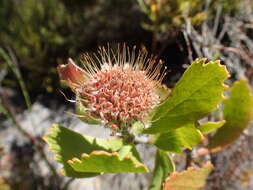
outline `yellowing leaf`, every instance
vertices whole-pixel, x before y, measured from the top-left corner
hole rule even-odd
[[[94,151],[89,154],[82,154],[80,159],[76,158],[74,158],[68,161],[68,162],[72,168],[76,171],[81,172],[93,172],[110,173],[129,172],[148,172],[148,171],[147,167],[143,164],[137,161],[134,157],[126,155],[127,156],[120,156],[120,154],[116,152],[110,153],[103,151]]]
[[[163,190],[199,190],[204,187],[206,180],[209,174],[213,169],[213,167],[210,163],[206,163],[202,168],[192,168],[194,167],[189,168],[185,171],[181,172],[177,172],[170,174],[170,175],[166,180],[164,184]]]
[[[224,118],[226,122],[223,127],[220,128],[215,135],[211,138],[209,143],[208,148],[210,152],[216,152],[221,150],[225,147],[232,143],[240,136],[243,131],[249,124],[252,117],[253,103],[253,98],[250,86],[248,85],[246,80],[240,80],[235,82],[231,89],[230,94],[230,98],[224,102],[223,112]]]
[[[190,123],[194,123],[205,116],[209,115],[211,111],[217,109],[218,105],[223,99],[223,93],[225,89],[224,81],[229,75],[225,67],[225,66],[220,65],[219,61],[211,62],[205,64],[206,59],[197,59],[185,72],[181,78],[172,91],[170,97],[166,98],[168,99],[158,107],[152,119],[152,126],[143,132],[150,134],[163,133],[175,129]]]

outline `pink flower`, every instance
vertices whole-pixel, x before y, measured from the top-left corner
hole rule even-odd
[[[117,52],[113,52],[110,48],[100,48],[99,53],[94,55],[93,57],[87,54],[83,55],[82,61],[83,65],[83,69],[75,65],[73,61],[69,58],[67,65],[60,65],[58,68],[61,79],[69,86],[70,86],[77,96],[77,100],[81,102],[87,109],[87,114],[91,117],[100,120],[115,130],[127,125],[128,126],[134,122],[148,118],[150,112],[154,107],[160,103],[159,97],[157,93],[157,86],[158,88],[166,72],[160,73],[163,64],[162,60],[157,63],[155,57],[147,58],[147,52],[143,50],[138,51],[134,48],[131,53],[128,47],[124,46],[121,49],[119,46]]]

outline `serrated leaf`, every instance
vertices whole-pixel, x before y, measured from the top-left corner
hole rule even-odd
[[[163,182],[167,177],[169,174],[175,171],[175,166],[173,162],[165,151],[164,151],[157,149],[155,163],[155,168],[153,174],[153,175],[150,186],[149,185],[149,190],[161,190]]]
[[[249,124],[252,117],[253,99],[250,86],[248,85],[246,80],[240,80],[235,82],[230,91],[230,98],[224,102],[223,113],[224,118],[226,122],[223,127],[219,129],[215,135],[211,138],[209,143],[208,148],[210,152],[216,152],[221,150],[225,147],[232,143],[240,136],[243,131]]]
[[[143,164],[139,162],[139,158],[134,157],[134,154],[131,149],[135,147],[128,145],[123,147],[124,151],[110,153],[103,151],[94,151],[89,154],[82,154],[80,159],[76,158],[74,158],[68,161],[68,162],[75,171],[82,172],[94,172],[109,173],[130,172],[144,172],[144,173],[148,172],[148,168]]]
[[[77,178],[88,177],[99,175],[101,173],[78,172],[74,170],[67,162],[69,160],[75,157],[80,157],[84,153],[88,154],[96,150],[102,150],[111,152],[118,151],[123,145],[122,140],[118,139],[108,139],[110,140],[102,139],[98,139],[82,135],[78,133],[59,125],[60,124],[54,124],[50,134],[44,137],[45,140],[48,144],[50,148],[55,154],[55,160],[63,164],[63,169],[62,171],[64,175]]]
[[[213,167],[210,163],[206,163],[202,168],[189,168],[185,171],[181,172],[177,172],[170,174],[170,175],[166,180],[164,184],[163,190],[199,190],[204,187],[206,180],[209,174],[213,169]]]
[[[196,128],[194,124],[189,124],[174,130],[154,136],[151,140],[151,143],[155,145],[159,148],[163,150],[172,152],[176,153],[180,153],[182,152],[182,148],[185,147],[190,149],[194,146],[198,144],[203,138],[203,137],[200,131]]]
[[[158,107],[155,114],[152,119],[152,126],[145,131],[145,133],[151,134],[168,132],[169,131],[190,123],[194,123],[198,120],[206,116],[212,111],[216,109],[218,105],[223,99],[223,93],[225,89],[224,81],[229,75],[225,67],[221,65],[219,61],[211,62],[205,64],[206,59],[196,59],[193,63],[185,72],[175,87],[172,91],[171,96],[163,103]]]
[[[120,158],[122,158],[126,156],[128,156],[132,157],[132,159],[136,162],[141,162],[141,158],[140,158],[139,154],[134,145],[128,144],[130,145],[125,145],[121,147],[121,148],[118,152],[120,156]]]
[[[198,128],[203,134],[207,134],[213,132],[215,130],[216,130],[224,125],[226,122],[225,120],[220,120],[222,121],[214,122],[208,122],[201,124]]]

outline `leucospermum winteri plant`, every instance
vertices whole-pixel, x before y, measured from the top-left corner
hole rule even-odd
[[[206,64],[206,59],[196,59],[187,69],[171,91],[160,86],[166,72],[162,61],[157,61],[154,56],[148,59],[148,53],[143,50],[131,49],[123,45],[118,47],[115,52],[109,48],[100,48],[97,54],[90,55],[84,54],[81,59],[82,67],[77,66],[70,58],[67,64],[58,66],[61,80],[72,89],[76,96],[75,102],[76,106],[76,115],[85,122],[91,124],[98,124],[111,129],[111,136],[106,139],[96,138],[75,132],[58,124],[54,124],[52,131],[44,138],[55,155],[55,159],[63,165],[62,173],[67,176],[77,178],[92,177],[106,173],[135,172],[149,172],[148,167],[143,163],[135,146],[140,143],[152,144],[156,146],[155,166],[149,190],[173,189],[196,190],[204,186],[205,180],[212,169],[212,164],[206,164],[201,168],[192,168],[181,173],[175,172],[175,167],[169,153],[180,153],[186,148],[190,149],[202,142],[208,141],[202,147],[207,152],[213,152],[221,149],[233,141],[222,138],[225,134],[234,140],[248,124],[252,115],[253,99],[247,81],[241,80],[235,83],[231,89],[230,97],[224,103],[223,113],[224,120],[201,123],[199,121],[217,109],[225,99],[224,92],[229,88],[223,83],[229,76],[225,66],[221,65],[219,61],[211,61]],[[205,138],[207,134],[216,130],[218,130],[210,140]],[[240,121],[233,114],[242,113]],[[141,141],[139,137],[146,137]],[[235,127],[235,123],[240,124]],[[235,129],[230,131],[231,127]]]
[[[135,48],[131,51],[129,47],[123,46],[122,47],[118,46],[118,52],[114,53],[112,49],[108,48],[100,48],[98,54],[94,55],[84,54],[81,60],[83,64],[83,68],[78,67],[69,57],[68,65],[60,65],[58,68],[60,74],[60,78],[73,90],[76,95],[76,100],[78,104],[84,107],[85,111],[80,117],[87,117],[93,120],[101,121],[101,122],[105,127],[109,127],[112,131],[112,135],[124,135],[131,127],[137,121],[145,122],[149,118],[151,110],[161,102],[157,89],[161,88],[161,82],[166,73],[161,71],[163,64],[161,60],[158,63],[155,57],[147,58],[148,54],[146,50],[144,49],[137,51]]]

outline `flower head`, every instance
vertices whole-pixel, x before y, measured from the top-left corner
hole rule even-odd
[[[166,73],[160,73],[163,63],[162,61],[156,62],[155,57],[147,58],[147,52],[143,50],[138,51],[134,48],[131,52],[128,47],[124,46],[122,47],[118,46],[116,53],[109,48],[100,48],[98,54],[91,56],[85,53],[82,57],[83,69],[75,65],[73,61],[70,58],[67,65],[60,65],[58,68],[61,79],[65,81],[70,86],[77,96],[77,100],[81,102],[87,109],[87,114],[91,117],[100,120],[109,125],[110,128],[116,129],[120,128],[122,124],[130,124],[136,121],[143,120],[147,118],[150,112],[150,110],[160,103],[159,97],[157,93],[157,89]]]

